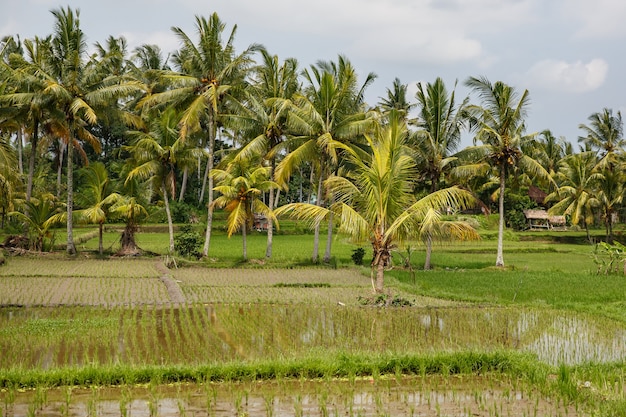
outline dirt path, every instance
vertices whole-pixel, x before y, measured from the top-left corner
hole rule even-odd
[[[167,289],[169,295],[170,301],[174,304],[182,304],[186,303],[186,299],[180,287],[176,281],[172,277],[169,272],[169,270],[161,261],[157,261],[155,265],[157,269],[160,274],[159,279],[163,282]]]

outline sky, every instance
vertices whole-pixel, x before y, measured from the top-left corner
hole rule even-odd
[[[80,10],[80,21],[89,43],[104,42],[110,36],[125,36],[130,50],[142,44],[158,44],[166,54],[175,51],[181,44],[170,28],[179,27],[196,40],[195,16],[209,17],[215,11],[226,25],[225,38],[236,25],[235,47],[238,53],[254,43],[264,45],[268,51],[281,59],[296,58],[303,69],[319,61],[335,61],[340,53],[354,65],[363,81],[368,73],[373,72],[378,76],[367,91],[366,100],[372,106],[385,97],[395,78],[408,85],[410,102],[415,102],[416,84],[442,78],[450,91],[456,86],[457,102],[469,95],[473,103],[480,103],[463,84],[469,76],[485,77],[492,82],[501,81],[521,92],[528,89],[531,102],[527,119],[527,132],[532,133],[547,129],[577,145],[581,124],[586,124],[592,114],[609,107],[614,112],[626,110],[625,83],[626,2],[622,0],[285,0],[106,0],[71,0],[64,2],[45,0],[0,0],[0,36],[19,35],[22,39],[48,35],[53,32],[54,19],[49,10],[68,7]]]

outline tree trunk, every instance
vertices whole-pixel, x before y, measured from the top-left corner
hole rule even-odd
[[[273,220],[269,216],[267,226],[267,240],[265,257],[269,259],[272,257],[273,241]],[[269,194],[269,204],[268,206],[270,210],[274,210],[274,204],[275,198],[274,193],[274,189],[270,187]]]
[[[209,139],[208,144],[209,148],[208,152],[207,171],[205,177],[205,181],[208,177],[208,186],[209,190],[207,208],[207,226],[205,236],[205,241],[203,249],[203,257],[207,257],[209,252],[211,236],[213,215],[213,178],[208,176],[213,168],[215,139],[215,132],[216,126],[214,126],[213,118],[210,113],[209,130]]]
[[[102,255],[103,255],[103,224],[101,221],[99,224],[99,254]]]
[[[432,246],[432,237],[430,233],[429,233],[426,240],[426,253],[424,266],[424,270],[431,270],[432,268],[431,264]]]
[[[500,179],[499,212],[498,237],[497,253],[496,266],[500,267],[504,267],[503,252],[503,244],[504,222],[504,199],[505,187],[506,171],[506,167],[503,163],[500,170]]]
[[[384,273],[385,265],[386,263],[382,256],[378,262],[376,266],[376,274],[375,291],[378,295],[379,294],[383,293],[384,287]]]
[[[331,259],[331,251],[333,232],[333,214],[331,211],[329,215],[328,226],[328,227],[325,252],[323,260],[325,263],[329,263]]]
[[[67,174],[66,172],[67,180],[67,255],[76,255],[76,249],[73,237],[73,152],[72,135],[70,134],[69,142],[67,146]]]
[[[243,260],[247,262],[247,224],[245,221],[242,226],[242,241],[243,249],[242,247],[243,256]]]
[[[57,200],[61,198],[62,173],[64,147],[63,143],[60,143],[59,146],[58,164],[57,171],[57,196],[56,194]]]
[[[167,189],[165,182],[165,179],[163,179],[161,186],[162,191],[168,224],[169,240],[169,254],[173,254],[175,250],[174,239],[173,222],[169,203],[169,199]]]
[[[18,168],[20,175],[23,175],[23,135],[24,137],[23,129],[24,128],[20,127],[17,132],[16,142],[18,155]]]
[[[179,202],[183,202],[184,201],[184,197],[186,190],[188,179],[188,174],[189,168],[185,167],[183,172],[183,176],[181,186],[180,192],[178,200]]]
[[[33,182],[38,142],[38,120],[36,119],[33,124],[33,131],[31,139],[31,151],[29,161],[29,169],[27,182],[26,199],[27,202],[30,202],[32,195]]]
[[[312,257],[312,262],[315,263],[319,262],[319,252],[320,230],[320,222],[318,222],[315,227],[314,234],[314,243]],[[320,176],[318,182],[318,186],[317,205],[320,206],[323,204],[322,197],[322,176],[320,172]]]

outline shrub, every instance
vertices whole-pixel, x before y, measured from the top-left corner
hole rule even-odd
[[[360,247],[358,248],[353,250],[352,253],[351,258],[355,265],[363,265],[363,260],[365,253],[365,249]]]
[[[198,232],[194,231],[192,225],[186,224],[180,227],[180,232],[174,238],[176,251],[182,256],[191,256],[200,257],[200,249],[203,243],[203,238]]]

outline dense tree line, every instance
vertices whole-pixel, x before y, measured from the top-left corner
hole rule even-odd
[[[308,219],[315,231],[312,261],[320,261],[320,231],[327,230],[322,261],[329,261],[334,232],[337,228],[372,243],[374,253],[373,270],[381,271],[388,263],[391,249],[405,238],[422,239],[430,255],[433,240],[449,237],[471,238],[476,236],[469,225],[445,216],[452,210],[473,208],[499,212],[497,265],[504,265],[502,236],[505,226],[521,227],[520,211],[542,204],[553,214],[566,214],[570,223],[587,229],[601,223],[610,242],[623,206],[623,125],[620,113],[607,108],[591,115],[587,124],[580,124],[579,149],[549,131],[527,133],[525,122],[530,92],[475,76],[463,81],[472,93],[460,101],[441,79],[419,84],[415,98],[407,97],[407,86],[397,79],[378,103],[365,103],[365,92],[376,77],[372,72],[361,81],[347,56],[301,68],[294,57],[282,60],[257,43],[240,52],[235,50],[236,26],[228,30],[217,14],[195,18],[195,38],[174,27],[182,46],[168,56],[156,45],[143,45],[129,52],[125,39],[110,37],[89,54],[77,9],[53,9],[55,24],[51,35],[22,40],[18,36],[6,37],[0,44],[0,223],[5,231],[26,235],[31,249],[44,250],[48,231],[57,222],[67,225],[67,254],[76,254],[73,227],[75,221],[99,224],[102,253],[102,227],[106,222],[124,220],[123,251],[135,251],[134,235],[138,222],[164,214],[170,233],[169,250],[175,252],[173,223],[207,219],[202,256],[209,256],[214,208],[228,210],[228,234],[249,231],[255,213],[265,214],[269,220],[266,256],[271,258],[275,213]],[[534,201],[527,196],[530,186],[543,190],[546,201]],[[460,149],[461,135],[473,136],[474,145]]]

